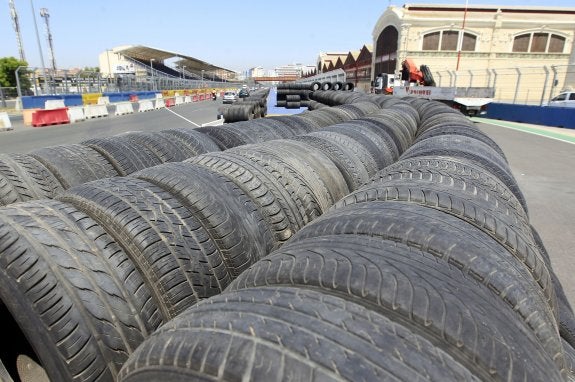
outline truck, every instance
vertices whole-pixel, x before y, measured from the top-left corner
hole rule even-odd
[[[444,87],[436,85],[430,70],[426,65],[421,65],[418,70],[411,59],[407,59],[402,62],[402,68],[400,76],[393,74],[379,74],[373,82],[373,89],[375,94],[387,94],[400,97],[406,97],[406,96],[423,98],[442,102],[460,111],[467,116],[474,116],[485,114],[489,103],[493,101],[495,89],[491,87]]]

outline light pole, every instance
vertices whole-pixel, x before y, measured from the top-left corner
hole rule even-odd
[[[38,29],[35,11],[34,7],[33,0],[30,0],[32,11],[35,29],[37,42],[39,51],[40,58],[42,66],[45,85],[45,93],[48,93],[48,86],[46,70],[44,62],[43,56]]]
[[[155,87],[154,77],[153,66],[153,61],[155,61],[155,59],[153,58],[150,59],[151,74],[152,86],[152,90],[156,90]]]

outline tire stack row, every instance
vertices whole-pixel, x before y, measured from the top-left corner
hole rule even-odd
[[[266,142],[235,147],[225,151],[200,154],[182,162],[172,162],[142,169],[122,177],[118,176],[72,185],[54,198],[13,203],[0,209],[0,315],[3,326],[20,337],[15,347],[5,344],[1,358],[4,365],[13,375],[16,368],[30,370],[40,363],[51,380],[115,380],[123,364],[141,343],[159,328],[198,302],[218,294],[251,265],[282,245],[307,224],[317,218],[351,191],[339,168],[345,166],[353,173],[352,158],[337,164],[323,151],[304,141],[277,139]],[[375,124],[349,137],[350,147],[357,151],[364,144],[362,160],[354,162],[358,172],[365,173],[367,164],[378,166],[388,157],[388,146],[367,145],[367,136],[392,142],[395,130],[382,128],[382,135],[375,135]],[[351,126],[346,123],[331,127],[329,136],[319,138],[335,147]],[[360,109],[348,109],[345,115],[360,114]],[[415,131],[415,122],[406,129]]]
[[[125,176],[142,169],[169,162],[180,161],[205,152],[216,151],[245,144],[263,142],[268,140],[286,138],[307,133],[322,127],[362,116],[366,113],[378,108],[374,102],[368,107],[350,114],[337,109],[349,107],[344,105],[319,112],[306,112],[298,116],[288,116],[274,117],[216,127],[195,129],[183,128],[168,129],[157,132],[143,132],[129,133],[116,136],[90,139],[76,144],[59,145],[38,149],[26,154],[21,153],[0,155],[0,206],[17,202],[47,198],[52,199],[60,192],[73,186],[97,179],[119,176]],[[254,102],[265,103],[265,98],[269,90],[252,92]]]
[[[573,379],[572,312],[556,279],[543,244],[529,220],[525,200],[499,147],[460,114],[436,102],[405,99],[417,111],[418,129],[397,161],[378,171],[369,181],[340,200],[286,241],[283,245],[245,270],[220,294],[200,302],[160,327],[131,354],[118,375],[121,382],[156,380],[339,380],[523,381],[564,381]]]
[[[98,179],[119,176],[125,176],[142,169],[168,162],[179,161],[205,152],[221,150],[208,135],[186,128],[175,128],[156,132],[136,132],[110,137],[88,139],[78,144],[59,145],[37,149],[25,154],[20,153],[0,155],[0,205],[6,205],[16,202],[47,198],[52,199],[64,190],[77,185]]]
[[[53,200],[18,203],[0,209],[0,286],[3,327],[17,331],[14,318],[34,346],[52,380],[132,380],[231,379],[262,380],[295,379],[382,380],[392,376],[400,380],[499,380],[501,370],[510,365],[506,379],[536,380],[543,375],[554,382],[565,352],[557,352],[555,332],[548,327],[557,318],[551,306],[561,287],[545,279],[543,267],[510,223],[525,209],[519,201],[498,208],[516,194],[495,182],[514,182],[503,174],[493,175],[499,155],[487,156],[491,142],[477,133],[467,133],[466,121],[448,108],[408,98],[380,111],[374,102],[360,102],[294,116],[295,125],[317,126],[307,134],[230,147],[226,150],[208,152],[189,159],[142,169],[127,176],[103,179],[70,187]],[[472,150],[484,150],[473,157],[461,147],[466,166],[451,182],[445,170],[439,175],[404,175],[402,162],[431,156],[451,158],[457,152],[428,153],[425,141],[435,150],[446,149],[434,140],[472,138]],[[492,357],[488,375],[482,367],[490,344]],[[468,173],[472,165],[483,173]],[[32,354],[32,349],[21,349],[19,354]]]
[[[261,89],[253,92],[247,97],[241,98],[231,105],[225,105],[220,108],[220,112],[223,117],[225,123],[231,123],[241,121],[245,121],[265,117],[267,114],[267,97],[269,93],[269,89]]]
[[[352,91],[354,87],[352,83],[332,82],[315,82],[311,84],[291,83],[278,84],[277,88],[276,103],[276,107],[284,107],[288,109],[297,109],[301,107],[309,107],[313,98],[312,94],[316,91]]]

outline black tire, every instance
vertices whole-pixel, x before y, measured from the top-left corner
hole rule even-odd
[[[250,137],[240,131],[236,129],[230,128],[226,125],[221,126],[207,127],[199,128],[195,130],[199,132],[208,135],[218,146],[221,150],[225,150],[234,147],[254,143]]]
[[[214,242],[196,218],[190,215],[186,208],[171,195],[160,188],[148,182],[130,177],[122,177],[102,180],[70,189],[58,198],[71,204],[88,215],[102,225],[108,233],[125,251],[153,292],[153,300],[160,310],[164,323],[201,299],[220,293],[232,280],[231,274],[226,268]]]
[[[566,295],[564,289],[551,264],[549,255],[537,230],[532,225],[533,235],[535,242],[539,249],[540,253],[542,253],[548,267],[554,287],[555,293],[557,297],[558,313],[558,318],[559,332],[561,336],[571,347],[575,347],[575,315]]]
[[[379,117],[371,115],[359,119],[354,122],[367,122],[375,125],[381,130],[388,134],[394,142],[396,146],[398,151],[398,155],[400,155],[411,145],[413,141],[413,137],[409,133],[408,129],[402,127],[401,125],[395,124],[388,120],[384,117]]]
[[[528,218],[521,207],[513,204],[516,200],[511,192],[500,180],[481,168],[465,161],[438,156],[430,161],[425,161],[430,157],[421,157],[409,158],[395,163],[379,172],[368,184],[372,186],[380,185],[391,186],[405,182],[411,184],[420,182],[423,188],[452,195],[456,198],[462,198],[469,202],[468,208],[480,207],[474,214],[479,215],[485,210],[488,215],[484,224],[494,232],[501,232],[510,229],[514,231],[526,241],[535,244]],[[439,171],[432,167],[437,164],[449,167],[455,174],[444,171]],[[479,181],[467,176],[459,176],[458,171],[465,171],[472,172]],[[496,227],[499,222],[504,226]],[[414,163],[422,163],[421,167]],[[482,219],[476,216],[476,220]],[[511,203],[506,203],[510,199]]]
[[[160,131],[159,133],[167,137],[174,137],[184,144],[196,155],[202,154],[208,152],[221,151],[217,144],[208,136],[194,129],[193,128],[182,128],[173,128]]]
[[[325,211],[337,201],[349,193],[345,180],[336,165],[326,156],[312,147],[301,142],[297,142],[292,140],[278,140],[267,142],[254,146],[266,153],[270,155],[275,155],[289,165],[304,178],[313,192],[323,211]]]
[[[161,164],[163,163],[161,159],[145,146],[137,142],[119,137],[107,137],[103,138],[94,138],[80,143],[97,151],[109,161],[114,167],[120,176],[126,176],[139,170]]]
[[[455,124],[452,123],[448,124],[443,124],[428,129],[417,136],[414,142],[415,143],[431,137],[443,135],[449,135],[453,134],[465,136],[479,140],[491,147],[501,156],[506,163],[508,163],[507,159],[503,151],[497,143],[486,134],[474,126],[467,126],[463,124]]]
[[[321,215],[322,211],[321,207],[308,183],[308,180],[300,174],[289,165],[275,155],[271,155],[261,149],[260,145],[249,145],[236,148],[226,151],[226,153],[241,156],[256,164],[266,171],[266,173],[276,179],[289,195],[293,204],[296,208],[292,209],[298,222],[298,229]]]
[[[257,163],[239,155],[227,151],[200,155],[185,161],[199,165],[223,175],[231,181],[245,193],[259,209],[261,214],[272,231],[274,240],[272,249],[278,248],[303,226],[303,222],[298,218],[299,212],[292,199],[280,182]]]
[[[361,145],[368,151],[375,162],[378,170],[382,169],[393,162],[392,154],[385,145],[381,145],[381,138],[372,132],[367,131],[365,134],[362,130],[368,130],[357,126],[349,125],[346,123],[342,123],[330,126],[329,126],[321,130],[322,131],[332,132],[344,135]]]
[[[423,156],[411,158],[403,159],[396,162],[382,170],[374,179],[380,178],[385,174],[388,178],[401,176],[405,178],[429,178],[434,181],[442,182],[442,177],[451,178],[456,182],[461,182],[462,186],[466,182],[471,182],[468,191],[473,193],[475,189],[479,189],[494,198],[493,202],[497,208],[503,211],[507,211],[506,214],[516,216],[522,225],[529,224],[529,216],[514,194],[500,179],[480,166],[472,162],[462,158],[437,156]],[[530,233],[532,229],[527,229]]]
[[[420,65],[420,70],[422,73],[424,81],[424,85],[426,86],[435,87],[436,83],[429,67],[430,66],[424,65]]]
[[[507,304],[509,309],[517,314],[516,319],[523,321],[529,326],[553,356],[557,354],[559,346],[557,339],[558,327],[554,310],[549,301],[550,297],[544,293],[528,269],[501,245],[495,241],[487,234],[453,216],[425,207],[402,202],[380,202],[376,201],[347,206],[338,210],[330,211],[306,226],[291,239],[290,243],[316,237],[334,235],[367,235],[405,244],[432,254],[445,263],[454,265],[467,275],[481,283],[494,294],[493,298],[498,298]]]
[[[118,176],[119,174],[108,160],[97,151],[87,146],[80,144],[70,144],[42,148],[31,151],[29,154],[45,166],[56,178],[65,189],[94,180]]]
[[[349,157],[353,157],[359,161],[367,172],[368,177],[370,178],[376,174],[379,169],[378,163],[371,152],[362,144],[363,142],[354,139],[348,135],[335,129],[331,130],[322,129],[318,131],[307,134],[306,136],[315,137],[327,140],[341,147],[344,147]]]
[[[180,162],[190,157],[196,155],[194,151],[189,149],[187,145],[184,144],[179,140],[168,137],[158,132],[135,132],[120,136],[119,139],[131,141],[144,147],[151,151],[159,158],[162,163],[173,162]]]
[[[321,83],[321,90],[327,91],[332,89],[332,83],[328,81],[326,81]]]
[[[538,250],[529,238],[525,238],[524,234],[513,227],[505,223],[494,214],[477,204],[472,200],[433,184],[426,184],[415,181],[403,180],[392,182],[368,185],[349,195],[335,204],[333,208],[340,208],[347,205],[376,201],[389,202],[405,202],[424,206],[435,209],[454,216],[476,227],[492,237],[496,241],[503,245],[532,275],[534,280],[538,283],[545,296],[551,309],[557,313],[557,303],[555,294],[548,269]]]
[[[320,90],[321,88],[321,82],[316,81],[314,82],[310,85],[310,90],[315,91]]]
[[[40,199],[52,199],[61,192],[63,191],[62,185],[47,168],[31,156],[26,154],[12,153],[14,154],[0,154],[0,173],[10,185],[10,187],[14,192],[14,197],[5,198],[0,196],[0,206],[5,201],[4,205],[19,201],[24,201]]]
[[[51,381],[81,381],[114,380],[120,368],[128,357],[161,322],[150,302],[146,284],[142,282],[130,261],[121,249],[96,222],[67,204],[52,200],[45,199],[14,204],[1,210],[0,219],[0,297],[7,310],[2,309],[2,322],[4,328],[8,310],[22,332],[21,338],[11,338],[15,345],[4,344],[7,352],[19,349],[26,340],[30,347],[26,355],[35,360],[43,367]],[[11,336],[20,334],[14,331]]]
[[[473,161],[486,169],[503,181],[507,186],[515,195],[522,205],[525,211],[528,211],[527,204],[523,195],[508,165],[503,158],[499,156],[495,150],[479,140],[461,135],[452,134],[450,135],[431,137],[422,141],[415,143],[403,153],[400,159],[411,158],[419,156],[435,155],[442,156],[452,156]]]
[[[299,288],[277,287],[273,288],[256,288],[227,293],[204,302],[186,312],[158,331],[135,352],[119,374],[119,382],[200,380],[204,381],[227,380],[274,381],[381,381],[391,379],[402,381],[418,380],[423,375],[430,380],[445,381],[477,381],[476,377],[441,350],[399,324],[365,308],[337,297]]]
[[[303,142],[314,147],[322,152],[330,158],[338,168],[345,180],[350,192],[356,190],[363,185],[369,180],[370,176],[365,163],[351,150],[347,144],[342,144],[336,141],[310,133],[306,135],[290,138],[294,140]],[[373,166],[376,166],[375,162],[373,160]],[[369,161],[370,156],[368,155]]]
[[[136,178],[145,180],[156,185],[174,196],[200,223],[203,228],[208,231],[210,237],[216,244],[217,248],[223,257],[223,261],[228,273],[235,277],[260,258],[268,254],[273,244],[272,235],[257,208],[245,194],[226,178],[195,164],[184,162],[175,162],[142,170],[131,175]]]
[[[447,353],[482,380],[507,380],[543,379],[547,370],[554,370],[555,381],[563,365],[562,345],[557,334],[555,354],[548,355],[537,337],[500,299],[494,299],[489,289],[482,286],[472,277],[466,276],[446,262],[440,262],[433,255],[402,244],[361,235],[350,234],[311,238],[288,244],[257,263],[237,278],[226,290],[226,294],[239,288],[249,289],[266,286],[293,286],[321,291],[361,305],[403,325],[414,333],[423,337]],[[556,354],[560,367],[553,361]]]
[[[0,174],[0,206],[8,205],[19,201],[20,197],[14,186],[5,176]]]

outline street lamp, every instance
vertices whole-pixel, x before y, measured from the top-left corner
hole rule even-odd
[[[43,55],[38,29],[34,7],[33,0],[30,0],[30,4],[32,9],[33,18],[37,41],[42,68],[44,78],[45,92],[47,95],[48,91],[48,85],[46,69],[44,62]]]
[[[153,58],[150,59],[151,74],[152,86],[152,90],[155,90],[154,73],[153,70],[153,61],[155,61],[155,59]]]

